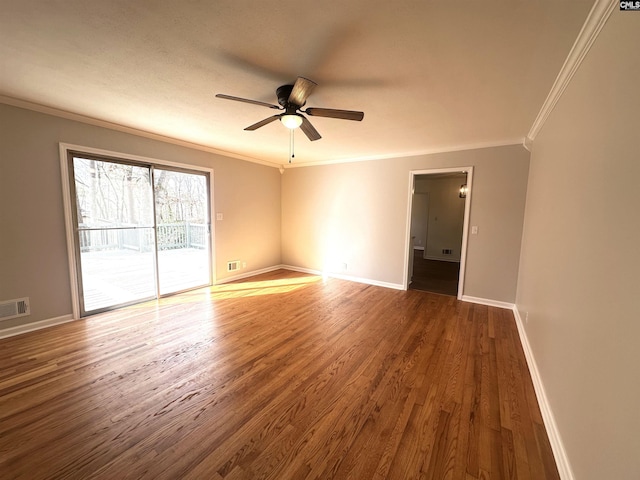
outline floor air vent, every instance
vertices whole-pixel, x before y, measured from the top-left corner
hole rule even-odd
[[[0,320],[4,320],[19,317],[30,315],[29,297],[0,302]]]

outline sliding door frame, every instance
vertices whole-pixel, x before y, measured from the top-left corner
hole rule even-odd
[[[214,203],[214,171],[210,168],[117,152],[60,142],[59,148],[64,214],[72,304],[72,312],[74,320],[81,318],[80,295],[79,279],[78,275],[79,261],[76,254],[76,231],[74,208],[74,200],[72,196],[72,189],[68,159],[70,154],[78,154],[109,161],[130,163],[142,166],[150,166],[153,172],[153,167],[166,168],[186,172],[198,172],[206,174],[208,178],[209,208],[209,247],[210,257],[209,268],[211,284],[216,284],[215,230],[213,220],[215,212]]]

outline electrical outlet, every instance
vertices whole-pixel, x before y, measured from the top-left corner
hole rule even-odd
[[[247,266],[246,262],[242,262],[242,267],[243,269],[246,268],[246,264]]]
[[[525,312],[525,324],[528,324],[528,319],[529,313],[527,312]]]

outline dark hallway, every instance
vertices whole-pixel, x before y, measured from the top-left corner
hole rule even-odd
[[[423,259],[423,250],[414,250],[413,274],[409,288],[413,289],[454,296],[457,295],[460,262],[455,262],[432,260]]]

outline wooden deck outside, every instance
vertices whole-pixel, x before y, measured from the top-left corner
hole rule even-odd
[[[152,252],[139,252],[132,250],[108,250],[82,253],[83,283],[86,310],[90,311],[113,305],[128,303],[136,300],[155,297],[156,290],[153,261],[154,257]],[[184,248],[182,249],[164,250],[158,251],[158,257],[160,276],[160,293],[164,294],[209,284],[208,252],[204,249]]]
[[[248,280],[189,292],[0,341],[0,470],[3,479],[265,479],[451,479],[455,480],[502,479],[538,480],[559,478],[511,311],[457,301],[452,297],[417,291],[402,291],[281,271]]]

